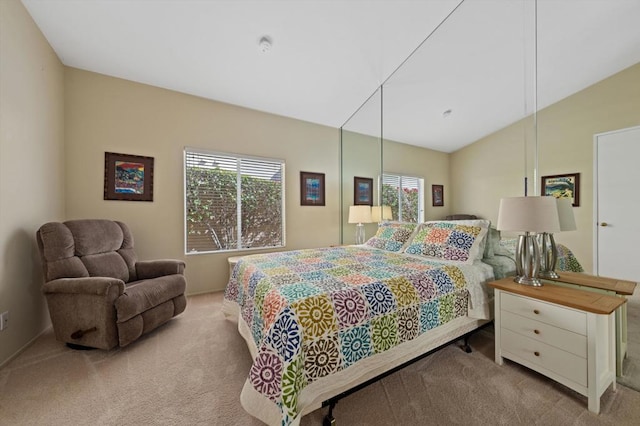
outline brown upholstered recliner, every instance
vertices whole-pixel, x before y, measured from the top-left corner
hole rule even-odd
[[[176,260],[138,261],[133,248],[133,237],[128,227],[122,222],[90,219],[46,223],[37,232],[37,240],[43,262],[45,282],[43,289],[47,302],[56,338],[70,345],[107,349],[117,346],[125,346],[184,311],[186,306],[184,269],[186,263]]]

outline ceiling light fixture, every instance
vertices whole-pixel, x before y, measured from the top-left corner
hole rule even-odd
[[[261,52],[266,53],[270,51],[271,50],[272,44],[271,38],[267,36],[263,36],[259,41],[259,48]]]

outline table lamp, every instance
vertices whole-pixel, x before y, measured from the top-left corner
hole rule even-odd
[[[364,244],[365,240],[365,234],[364,223],[372,223],[371,207],[367,205],[357,205],[355,206],[350,206],[349,211],[348,223],[356,223],[356,244]]]
[[[538,277],[540,262],[540,252],[536,237],[530,233],[558,232],[560,228],[556,199],[552,197],[532,196],[528,197],[513,197],[501,199],[498,215],[497,229],[503,231],[509,231],[526,232],[519,237],[516,249],[516,276],[513,281],[522,284],[536,286],[543,286]]]
[[[555,271],[558,255],[557,246],[554,239],[553,233],[548,232],[544,232],[538,236],[540,247],[540,269],[539,276],[542,278],[550,278],[555,279],[560,278]],[[573,212],[572,202],[570,198],[556,198],[560,228],[560,232],[577,230],[575,219]]]
[[[373,206],[371,209],[372,222],[376,222],[380,223],[386,220],[392,220],[392,211],[390,206],[382,205],[384,206]]]

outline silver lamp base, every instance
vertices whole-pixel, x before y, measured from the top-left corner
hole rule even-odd
[[[559,277],[555,271],[558,255],[557,246],[552,233],[542,233],[537,236],[540,247],[540,270],[539,275],[541,278],[558,279]]]
[[[520,284],[534,286],[541,286],[543,285],[538,278],[540,265],[539,261],[540,251],[535,237],[528,232],[524,235],[520,235],[516,249],[516,276],[514,279],[515,282]]]

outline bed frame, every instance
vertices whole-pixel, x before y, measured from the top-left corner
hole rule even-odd
[[[423,358],[454,342],[463,339],[465,343],[462,347],[467,353],[471,351],[468,341],[469,337],[479,329],[492,323],[493,319],[478,319],[467,316],[461,316],[420,335],[414,339],[381,353],[360,361],[362,373],[357,377],[345,376],[339,374],[321,378],[314,383],[330,381],[331,386],[322,393],[320,391],[324,386],[319,386],[318,392],[312,391],[305,396],[306,402],[299,415],[300,419],[305,415],[324,407],[329,407],[329,412],[322,424],[329,425],[336,424],[331,411],[339,400]],[[251,415],[267,423],[276,423],[274,416],[279,417],[279,413],[268,413],[275,408],[270,402],[255,404],[245,398],[250,398],[249,394],[245,397],[245,391],[252,394],[256,391],[245,382],[240,398],[243,408]],[[242,318],[240,311],[236,304],[225,300],[223,304],[223,311],[228,318],[237,324],[239,333],[246,342],[252,358],[257,355],[257,348],[253,342],[251,332]],[[269,422],[266,418],[273,418],[274,422]]]
[[[323,419],[323,426],[336,426],[336,420],[333,416],[333,410],[338,402],[342,399],[396,372],[401,370],[410,365],[440,350],[463,338],[463,342],[461,349],[470,354],[473,350],[469,344],[469,338],[477,332],[493,323],[493,320],[484,320],[484,323],[472,330],[467,332],[461,336],[456,337],[436,347],[431,349],[424,353],[374,377],[343,392],[322,402],[322,407],[330,407],[328,412]]]

